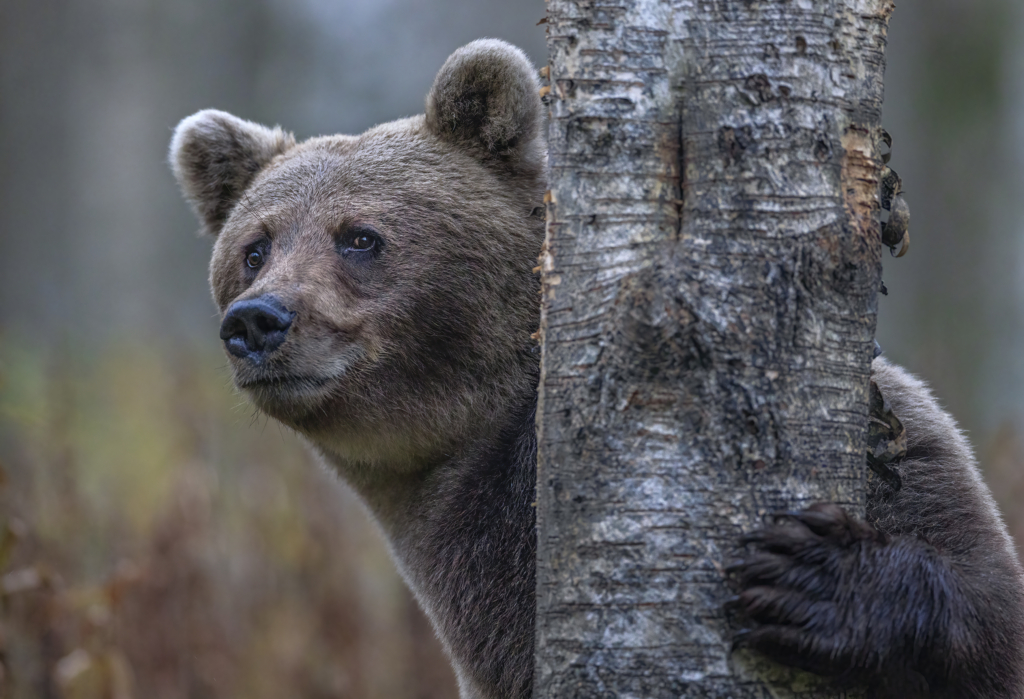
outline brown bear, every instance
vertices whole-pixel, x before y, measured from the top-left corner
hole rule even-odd
[[[531,695],[534,639],[536,400],[539,354],[531,335],[539,325],[538,280],[532,272],[544,235],[545,146],[536,72],[520,50],[497,40],[480,40],[457,50],[441,68],[426,100],[426,114],[381,125],[357,136],[328,136],[297,143],[291,135],[209,109],[182,120],[173,137],[170,158],[177,180],[214,241],[210,280],[223,320],[220,332],[237,385],[263,411],[299,432],[364,500],[388,537],[397,565],[431,619],[454,665],[463,699],[520,699]],[[878,359],[874,377],[909,431],[909,454],[897,465],[904,485],[897,491],[880,486],[871,492],[868,522],[855,521],[836,506],[820,506],[753,535],[757,549],[735,568],[741,591],[733,603],[758,624],[737,640],[777,659],[821,673],[870,682],[879,696],[1024,697],[1024,629],[1021,572],[1013,547],[963,437],[920,382]]]

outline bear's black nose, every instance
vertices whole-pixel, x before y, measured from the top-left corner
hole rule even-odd
[[[236,357],[247,358],[257,363],[263,360],[281,345],[284,341],[295,314],[287,310],[275,296],[267,294],[254,299],[239,301],[229,307],[221,326],[219,334],[229,352]]]

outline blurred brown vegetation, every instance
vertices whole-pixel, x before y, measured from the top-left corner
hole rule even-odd
[[[92,359],[80,357],[69,344],[51,354],[32,353],[0,344],[0,453],[5,454],[0,473],[0,697],[15,699],[402,698],[439,699],[456,695],[451,672],[428,624],[394,570],[381,539],[356,500],[327,473],[293,434],[253,413],[230,389],[222,359],[180,351],[168,357],[143,348],[123,348]]]

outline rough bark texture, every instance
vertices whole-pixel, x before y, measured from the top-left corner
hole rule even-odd
[[[735,555],[738,535],[759,527],[765,514],[827,500],[863,512],[868,389],[881,251],[876,221],[882,81],[889,0],[581,0],[548,0],[551,188],[543,266],[542,367],[539,410],[538,535],[538,628],[536,697],[713,697],[840,696],[800,676],[728,649],[735,627],[721,607],[730,594],[722,568]]]

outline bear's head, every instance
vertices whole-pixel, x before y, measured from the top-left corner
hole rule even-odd
[[[478,40],[456,51],[441,68],[427,97],[426,114],[381,125],[357,136],[327,136],[296,143],[291,135],[209,109],[182,120],[174,133],[169,156],[179,183],[214,242],[209,281],[223,318],[220,332],[237,385],[264,412],[307,435],[315,443],[346,461],[413,467],[501,426],[509,407],[532,395],[537,381],[537,352],[531,336],[538,324],[538,281],[532,271],[542,242],[545,153],[537,78],[529,60],[515,47],[496,40]]]

